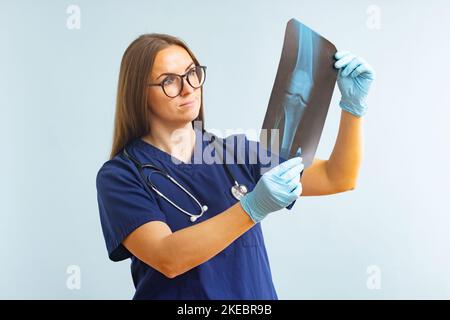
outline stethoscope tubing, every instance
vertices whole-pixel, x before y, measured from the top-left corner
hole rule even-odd
[[[124,146],[123,151],[124,155],[134,163],[138,170],[142,181],[147,192],[151,193],[149,187],[156,193],[167,201],[176,208],[185,214],[189,216],[191,221],[193,222],[200,218],[208,208],[206,205],[202,205],[197,198],[184,187],[164,170],[152,164],[143,164],[129,154]],[[199,207],[201,211],[200,214],[194,214],[190,213],[182,208],[163,194],[151,180],[151,174],[155,174],[153,173],[157,173],[162,175],[168,179],[186,193]],[[224,166],[227,174],[233,182],[236,188],[243,186],[245,190],[247,190],[245,186],[239,184],[234,175],[224,162]],[[143,168],[148,168],[154,170],[150,172],[150,176],[146,177],[143,172]],[[216,138],[213,134],[212,138],[214,143]]]

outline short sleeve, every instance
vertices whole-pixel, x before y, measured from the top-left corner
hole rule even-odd
[[[109,258],[113,261],[120,261],[128,258],[133,255],[123,246],[122,241],[133,231],[140,226],[148,222],[156,220],[166,222],[165,215],[160,209],[154,196],[147,192],[137,174],[125,165],[117,165],[112,162],[106,162],[99,171],[96,178],[97,198],[102,229],[105,240]]]
[[[256,184],[259,180],[263,174],[272,168],[288,160],[283,157],[275,153],[272,153],[270,149],[264,148],[261,145],[259,141],[249,140],[245,134],[242,134],[243,137],[238,137],[238,141],[240,138],[245,140],[246,150],[246,160],[250,167],[250,170]],[[286,207],[289,211],[293,206],[296,200]]]

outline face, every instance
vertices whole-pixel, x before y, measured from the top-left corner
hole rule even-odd
[[[188,84],[186,77],[184,77],[183,89],[179,96],[172,98],[168,97],[163,91],[161,86],[148,86],[148,105],[152,117],[152,121],[160,121],[172,124],[184,124],[192,121],[197,118],[200,110],[201,96],[201,88],[195,89]],[[172,45],[158,52],[155,58],[153,69],[150,76],[149,83],[159,84],[169,76],[163,73],[173,73],[182,75],[195,66],[193,59],[185,49],[176,45]],[[182,105],[192,100],[192,104]]]

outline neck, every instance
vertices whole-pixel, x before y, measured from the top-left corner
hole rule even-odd
[[[195,132],[190,121],[184,125],[173,127],[165,125],[160,125],[156,123],[152,123],[150,132],[146,135],[142,137],[143,140],[176,158],[184,162],[189,162],[193,153],[196,137]]]

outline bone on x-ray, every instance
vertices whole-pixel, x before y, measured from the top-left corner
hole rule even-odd
[[[260,139],[262,148],[270,149],[272,153],[278,154],[285,159],[293,158],[300,147],[305,170],[312,163],[322,132],[337,77],[337,71],[333,66],[336,49],[333,44],[306,26],[295,19],[290,19],[287,24],[282,52],[276,76],[262,128]]]

